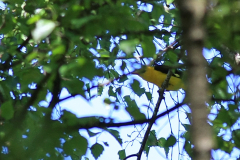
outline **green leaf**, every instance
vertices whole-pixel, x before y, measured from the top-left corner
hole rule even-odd
[[[107,74],[105,76],[107,77],[105,78],[112,79],[119,77],[119,73],[115,70],[113,69],[109,69]]]
[[[156,53],[156,48],[153,42],[153,37],[146,36],[143,38],[143,42],[142,40],[141,44],[143,51],[144,58],[145,57],[153,57]]]
[[[169,5],[173,2],[175,1],[173,0],[166,0],[167,5]]]
[[[124,70],[125,69],[127,65],[126,62],[122,61],[122,63],[120,67],[120,68],[123,72]]]
[[[99,158],[99,156],[103,153],[104,149],[102,145],[98,143],[96,143],[90,148],[92,155],[93,155],[95,159]]]
[[[21,88],[22,90],[26,90],[29,86],[29,84],[36,83],[40,81],[42,79],[43,75],[38,68],[32,67],[30,68],[24,68],[26,69],[19,71],[16,67],[16,70],[14,67],[15,73],[15,75],[18,76],[21,84]]]
[[[167,12],[165,12],[164,17],[164,27],[169,27],[171,23],[173,18],[171,14]],[[164,42],[168,43],[166,44],[169,45],[169,40]]]
[[[119,143],[121,146],[122,144],[122,140],[120,136],[118,131],[117,130],[109,129],[104,129],[111,134]]]
[[[85,155],[88,147],[88,141],[83,137],[79,135],[77,136],[73,136],[73,138],[70,138],[72,139],[66,141],[63,145],[64,152],[69,155],[73,156],[73,157],[77,155],[77,156],[81,157],[81,156]]]
[[[166,45],[169,45],[169,40],[171,36],[169,35],[164,35],[163,38],[164,42],[168,44]]]
[[[93,20],[97,18],[97,16],[90,15],[92,16],[88,16],[83,18],[74,19],[71,19],[71,23],[74,28],[79,28],[83,26],[84,24],[88,23]]]
[[[148,156],[150,149],[150,147],[146,146],[145,145],[144,150],[146,154],[146,156]]]
[[[157,143],[158,141],[158,146],[162,147],[162,149],[165,145],[166,141],[167,140],[163,137],[159,139],[158,139]]]
[[[70,94],[75,95],[75,94],[79,94],[85,97],[84,90],[83,91],[84,82],[77,79],[71,79],[71,81],[68,80],[62,81],[62,86],[66,88]]]
[[[108,105],[112,104],[112,102],[109,98],[105,98],[104,100],[104,104]]]
[[[119,46],[118,45],[113,48],[111,53],[110,53],[112,57],[116,57],[118,55],[119,51]]]
[[[28,61],[30,61],[34,59],[38,56],[38,52],[35,52],[35,51],[31,53],[26,57],[27,62]]]
[[[120,95],[121,95],[121,91],[122,93],[121,88],[121,87],[117,88],[116,87],[116,92]]]
[[[61,118],[61,119],[63,123],[64,124],[68,126],[72,126],[77,124],[78,123],[78,119],[77,119],[76,115],[66,110],[61,111],[63,112]]]
[[[159,23],[159,19],[161,15],[163,15],[165,11],[164,12],[164,8],[163,5],[161,5],[155,4],[154,6],[153,4],[153,9],[151,13],[153,19],[156,23],[157,25]],[[157,36],[155,37],[162,38],[162,34],[158,35],[154,35]],[[159,33],[161,33],[160,31]]]
[[[177,51],[169,50],[168,51],[166,54],[166,57],[168,61],[169,61],[173,64],[177,62],[178,58],[178,56],[175,52]]]
[[[157,146],[158,146],[157,138],[156,135],[156,131],[154,130],[152,130],[149,135],[147,141],[147,143],[146,143],[148,147]]]
[[[218,57],[214,57],[211,62],[210,65],[211,68],[212,66],[215,70],[216,67],[219,67],[219,68],[216,69],[220,69],[221,66],[222,67],[224,64],[224,60],[222,58]],[[222,69],[224,69],[223,67]]]
[[[136,50],[136,46],[139,44],[139,40],[137,39],[133,39],[131,40],[124,40],[120,42],[119,47],[119,48],[127,54],[131,54],[132,53]]]
[[[184,148],[187,153],[190,157],[192,157],[193,151],[192,147],[190,146],[192,145],[189,141],[185,141]]]
[[[36,15],[32,16],[32,17],[28,19],[27,24],[29,24],[29,25],[34,23],[41,19],[41,16],[39,15]]]
[[[213,123],[215,124],[216,123],[224,124],[225,122],[227,125],[227,127],[231,127],[233,124],[231,119],[228,113],[230,111],[226,110],[222,105],[221,109],[220,109],[218,114]]]
[[[52,53],[53,55],[57,55],[65,53],[65,49],[66,50],[64,45],[58,45],[57,47],[52,50]]]
[[[109,56],[109,51],[108,51],[110,48],[111,42],[109,37],[102,37],[101,40],[97,41],[100,43],[100,47],[102,48],[102,51],[107,51]]]
[[[110,52],[105,49],[97,49],[97,50],[100,55],[100,57],[106,58],[110,58]]]
[[[118,81],[120,83],[122,83],[126,81],[127,79],[128,81],[128,77],[124,75],[120,77]]]
[[[91,130],[87,130],[89,136],[92,137],[93,137],[99,134],[100,132],[95,133],[90,131]]]
[[[130,96],[125,96],[124,99],[127,104],[127,107],[125,108],[126,110],[133,119],[134,117],[134,120],[141,120],[146,119],[145,114],[141,113],[135,101],[133,100],[131,100]]]
[[[171,136],[167,138],[165,145],[165,147],[171,147],[175,145],[176,143],[176,139],[173,135],[169,135]]]
[[[141,86],[139,82],[140,81],[134,80],[133,79],[133,83],[130,84],[132,89],[134,92],[136,94],[140,97],[141,96],[145,93],[145,89],[140,87]]]
[[[9,58],[9,54],[8,53],[4,53],[0,55],[2,56],[1,59],[3,62],[7,60]]]
[[[217,136],[216,139],[217,144],[217,148],[222,150],[223,151],[227,152],[229,154],[232,152],[234,147],[239,148],[239,146],[240,148],[239,143],[240,145],[238,137],[235,137],[237,136],[233,134],[233,137],[234,143],[230,142],[232,141],[225,141],[222,136]]]
[[[144,93],[149,101],[153,100],[152,99],[152,93],[148,92],[146,92]]]
[[[11,89],[16,87],[19,82],[19,78],[17,77],[11,77],[13,76],[9,77],[11,76],[7,77],[5,81],[8,87],[11,88]]]
[[[240,149],[240,140],[239,142],[240,134],[240,129],[237,129],[233,131],[232,134],[235,146],[236,147],[239,149]]]
[[[126,158],[126,154],[125,149],[118,151],[119,159],[122,160],[125,158]]]
[[[166,139],[162,137],[163,138],[158,139],[157,143],[158,141],[158,147],[159,145],[162,149],[163,147],[166,155],[166,157],[168,157],[169,149],[169,147],[172,147],[176,142],[176,138],[175,137],[171,135],[172,136],[170,136]]]
[[[187,130],[187,132],[185,132],[180,136],[188,140],[190,139],[190,134]]]
[[[190,131],[190,126],[192,125],[188,124],[182,124],[182,125],[185,129],[186,131]]]
[[[99,85],[97,88],[98,96],[101,96],[103,92],[103,88],[105,87]]]
[[[1,109],[0,112],[1,110],[1,115],[4,119],[9,120],[13,118],[14,114],[14,109],[12,103],[12,101],[8,101],[4,103],[3,103],[0,108]]]
[[[116,97],[117,95],[115,94],[117,93],[113,91],[113,88],[114,87],[110,86],[108,91],[108,95],[111,96]]]

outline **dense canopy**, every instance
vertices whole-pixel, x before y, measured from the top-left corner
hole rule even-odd
[[[239,101],[239,82],[240,18],[240,2],[235,0],[212,0],[208,1],[188,0],[43,0],[12,0],[2,2],[0,13],[0,110],[0,140],[1,150],[0,159],[104,159],[100,156],[105,154],[116,159],[143,159],[147,157],[154,157],[158,159],[198,159],[202,152],[210,160],[210,149],[212,159],[220,159],[239,158],[240,141],[239,118],[240,114]],[[166,65],[170,68],[165,81],[158,92],[158,87],[144,81],[132,74],[135,70],[147,65]],[[180,70],[186,77],[182,79],[185,84],[186,88],[170,92],[164,91],[168,84],[169,78]],[[80,115],[70,110],[74,106],[78,107]],[[115,139],[106,138],[99,138],[106,133]],[[98,112],[94,112],[90,115],[85,112],[89,108]],[[62,103],[68,104],[65,108],[61,109]],[[108,148],[115,149],[115,152],[108,152]],[[113,141],[117,141],[118,145],[111,145]],[[99,106],[104,106],[110,108],[105,110]],[[207,144],[202,147],[201,141]],[[77,101],[71,102],[75,97]],[[85,102],[92,105],[87,106]],[[94,102],[98,98],[98,103]]]

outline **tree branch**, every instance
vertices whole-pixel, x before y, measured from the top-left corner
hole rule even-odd
[[[137,158],[138,154],[132,154],[128,156],[123,159],[123,160],[127,160],[128,158],[135,157],[136,156]]]
[[[52,98],[49,104],[48,108],[54,109],[54,107],[55,107],[58,102],[59,104],[59,97],[61,90],[61,80],[60,75],[58,71],[58,70],[57,68],[56,75],[56,76],[53,82],[54,86],[53,84],[52,97]],[[50,119],[51,117],[52,112],[48,114],[49,115],[45,117],[48,117]]]
[[[15,134],[17,134],[16,129],[21,128],[23,123],[26,116],[26,115],[28,112],[29,107],[35,102],[38,96],[44,85],[51,76],[52,75],[48,74],[38,83],[38,85],[37,89],[33,91],[30,98],[26,103],[25,105],[21,107],[21,110],[15,116],[15,117],[12,122],[15,127],[11,128],[6,134],[2,142],[5,142],[12,137],[15,137]]]
[[[169,70],[166,78],[159,91],[158,90],[159,96],[159,97],[156,105],[151,119],[155,119],[156,116],[157,118],[157,114],[159,110],[161,102],[162,101],[164,97],[164,93],[165,89],[167,86],[172,74],[171,70]],[[140,160],[141,158],[142,153],[145,147],[147,140],[149,136],[149,134],[153,125],[154,122],[155,124],[155,121],[150,121],[148,125],[148,127],[146,131],[140,148],[138,153],[138,157],[137,160]]]
[[[156,116],[149,119],[144,119],[140,120],[132,121],[117,123],[111,123],[101,122],[99,121],[95,123],[90,122],[86,124],[82,125],[83,124],[79,125],[79,124],[71,126],[66,126],[65,129],[66,130],[70,131],[68,130],[83,129],[98,128],[113,127],[119,127],[132,125],[141,124],[152,122],[153,123],[158,119],[166,115],[175,110],[181,106],[185,104],[184,103],[180,103],[170,109]]]
[[[30,34],[25,41],[22,42],[22,43],[17,49],[18,52],[21,52],[21,49],[28,44],[28,43],[32,37],[32,35]]]

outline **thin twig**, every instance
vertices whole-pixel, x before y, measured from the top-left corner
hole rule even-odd
[[[161,58],[159,57],[162,57],[163,53],[164,53],[171,49],[174,50],[178,47],[180,46],[179,41],[179,39],[176,39],[175,41],[165,48],[158,53],[157,54],[157,58],[151,61],[149,65],[152,65],[154,62],[159,61],[160,61]]]
[[[159,93],[159,97],[155,108],[151,119],[155,119],[156,116],[157,118],[157,114],[159,110],[161,102],[164,98],[164,93],[165,89],[167,86],[172,74],[171,70],[169,70],[166,78],[158,92]],[[148,125],[148,127],[146,131],[140,148],[138,153],[138,157],[137,160],[140,160],[141,158],[142,153],[145,147],[147,140],[149,136],[150,131],[152,127],[155,122],[156,121],[150,121]]]
[[[111,123],[101,122],[99,121],[94,123],[90,121],[89,123],[83,124],[79,124],[72,126],[66,126],[65,130],[69,130],[82,129],[99,128],[112,127],[121,127],[125,126],[141,124],[153,122],[153,123],[158,119],[166,115],[175,110],[183,105],[184,105],[184,103],[180,103],[178,104],[167,111],[164,112],[156,116],[149,119],[145,119],[133,121],[124,122],[116,123]],[[102,117],[101,117],[101,118],[105,119]],[[106,119],[108,119],[107,117]]]
[[[30,34],[25,41],[22,42],[22,43],[17,49],[18,52],[21,52],[21,49],[28,44],[29,40],[30,41],[32,37],[32,35]]]
[[[123,159],[123,160],[127,160],[128,158],[135,157],[136,156],[137,158],[138,154],[132,154],[128,156]]]

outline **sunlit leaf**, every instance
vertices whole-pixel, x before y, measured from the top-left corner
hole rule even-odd
[[[57,23],[53,21],[45,19],[40,19],[40,20],[36,22],[36,26],[34,30],[32,30],[32,36],[35,41],[38,42],[43,39],[47,37],[55,28],[57,25]]]
[[[160,147],[164,147],[166,142],[166,139],[162,137],[163,138],[158,139],[158,144]]]
[[[109,58],[110,56],[110,55],[109,51],[108,51],[104,49],[99,49],[97,50],[100,55],[100,57],[104,57]]]
[[[125,53],[129,54],[133,53],[136,49],[136,47],[139,43],[139,40],[138,39],[134,39],[132,40],[124,40],[120,42],[119,48],[125,52]]]
[[[61,54],[65,52],[65,46],[64,45],[60,45],[58,46],[52,50],[52,54],[55,55]]]
[[[171,3],[175,1],[173,0],[166,0],[167,5],[171,4]]]
[[[103,92],[103,86],[99,86],[97,87],[98,93],[98,95],[101,96]]]

